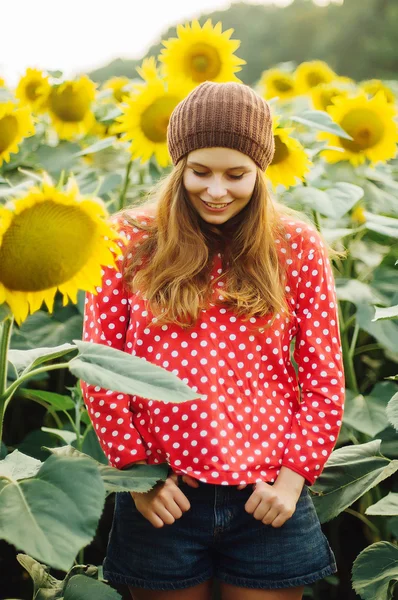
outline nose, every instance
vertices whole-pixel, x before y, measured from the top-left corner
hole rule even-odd
[[[214,200],[218,200],[223,198],[223,197],[227,195],[227,191],[225,187],[222,182],[223,181],[217,180],[213,180],[215,181],[212,181],[207,190],[209,197],[210,197]]]

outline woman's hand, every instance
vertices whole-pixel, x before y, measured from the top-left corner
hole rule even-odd
[[[260,482],[255,484],[255,488],[245,505],[246,512],[253,515],[256,520],[260,520],[264,524],[277,528],[282,526],[295,512],[297,502],[301,492],[298,492],[297,488],[289,488],[285,486],[278,486],[277,482],[271,485],[265,482]]]
[[[189,501],[183,492],[178,488],[178,478],[175,473],[171,473],[168,477],[165,482],[158,484],[152,489],[146,493],[130,492],[137,509],[155,528],[162,528],[165,524],[169,525],[173,523],[183,515],[183,513],[190,509],[190,505]]]

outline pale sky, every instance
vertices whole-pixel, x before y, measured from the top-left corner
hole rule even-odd
[[[202,12],[229,8],[231,0],[113,0],[103,3],[97,0],[10,0],[2,3],[1,11],[0,56],[0,74],[8,85],[15,85],[28,66],[52,70],[61,69],[68,78],[78,72],[84,72],[103,66],[115,58],[140,58],[152,44],[158,41],[161,34],[169,27],[181,21],[187,21],[200,16]],[[249,0],[253,4],[273,4],[283,6],[290,4],[293,0]],[[320,5],[331,0],[316,0]]]

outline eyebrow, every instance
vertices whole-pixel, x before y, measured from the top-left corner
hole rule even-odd
[[[191,165],[198,166],[204,168],[210,168],[200,163],[194,162],[192,161],[188,161],[187,165]],[[231,167],[225,170],[235,170],[242,169],[240,170],[248,169],[248,166],[234,166],[236,167]]]

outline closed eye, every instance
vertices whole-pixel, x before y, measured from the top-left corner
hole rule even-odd
[[[193,169],[192,170],[194,174],[195,175],[199,177],[204,177],[208,175],[210,173],[204,172],[199,172]],[[229,178],[234,180],[238,180],[242,179],[244,174],[243,173],[239,175],[231,175],[233,174],[228,175]]]

